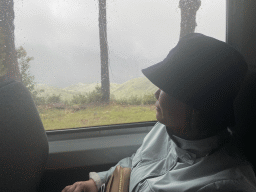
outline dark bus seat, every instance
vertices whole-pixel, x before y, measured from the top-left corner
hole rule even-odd
[[[255,132],[256,126],[256,72],[254,71],[249,71],[247,74],[245,79],[242,85],[239,93],[234,102],[234,109],[236,121],[236,125],[234,128],[242,139],[241,144],[243,152],[242,152],[246,157],[252,165],[254,167],[254,171],[256,171],[256,157],[254,147],[256,146],[255,142],[256,136]]]
[[[20,82],[14,81],[0,82],[0,152],[1,156],[0,165],[0,191],[16,192],[36,192],[42,175],[47,162],[49,150],[48,142],[46,134],[38,112],[30,94],[26,87]]]

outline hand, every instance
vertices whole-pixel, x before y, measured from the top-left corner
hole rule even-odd
[[[60,192],[96,192],[98,191],[94,181],[91,179],[87,181],[82,181],[76,182],[72,185],[67,186]]]

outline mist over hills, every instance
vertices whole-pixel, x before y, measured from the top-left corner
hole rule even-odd
[[[110,83],[110,96],[118,99],[121,98],[128,98],[131,96],[142,96],[146,94],[150,94],[155,92],[158,88],[153,84],[145,77],[139,77],[130,80],[122,84],[112,83]],[[38,91],[42,89],[45,91],[41,93],[40,92],[40,96],[46,97],[54,95],[61,95],[62,100],[71,100],[73,96],[74,95],[79,94],[83,94],[91,92],[95,89],[96,86],[100,86],[100,84],[94,83],[89,84],[83,83],[80,83],[73,85],[63,88],[61,88],[44,84],[36,84],[34,88]]]

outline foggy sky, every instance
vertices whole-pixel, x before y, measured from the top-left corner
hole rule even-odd
[[[22,46],[27,50],[28,56],[33,56],[34,60],[31,63],[31,72],[35,77],[36,83],[43,83],[61,87],[65,87],[79,82],[84,83],[100,82],[100,54],[98,20],[98,0],[14,0],[15,20],[15,41],[16,47]],[[107,0],[107,34],[109,49],[110,81],[116,83],[122,83],[130,79],[137,77],[142,76],[141,69],[149,66],[163,60],[171,49],[177,44],[179,38],[180,28],[180,10],[178,7],[179,0]],[[197,14],[197,26],[196,31],[216,38],[225,42],[225,36],[226,22],[225,18],[226,10],[225,1],[221,0],[202,0],[202,4]]]

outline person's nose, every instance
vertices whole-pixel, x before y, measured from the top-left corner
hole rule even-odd
[[[158,100],[160,93],[161,90],[159,88],[155,93],[155,98]]]

